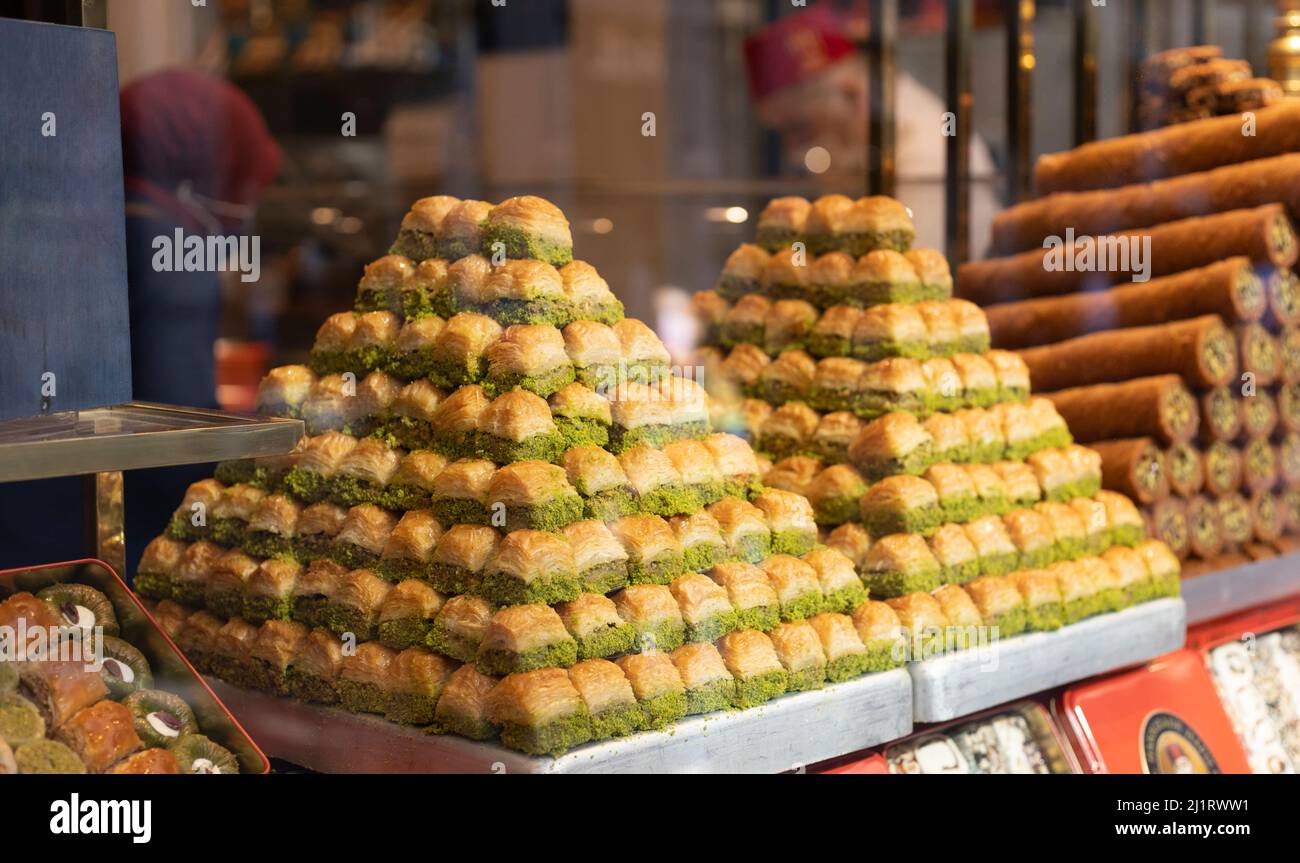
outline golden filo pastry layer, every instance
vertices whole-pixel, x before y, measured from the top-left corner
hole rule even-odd
[[[239,550],[233,549],[222,554],[214,563],[208,582],[209,588],[242,591],[246,582],[259,565],[259,561]]]
[[[196,583],[205,583],[212,573],[216,562],[225,551],[221,546],[205,541],[199,541],[191,544],[185,551],[176,572],[177,578],[183,582]]]
[[[444,359],[460,359],[483,355],[497,341],[503,336],[504,328],[492,318],[477,313],[465,312],[454,315],[449,319],[437,338],[435,354]]]
[[[782,623],[767,633],[782,665],[791,674],[825,666],[827,660],[816,630],[807,620]]]
[[[160,535],[149,542],[143,552],[138,568],[139,573],[171,576],[178,568],[188,546],[185,542],[173,539],[165,535]]]
[[[315,560],[310,563],[307,568],[296,581],[293,587],[293,597],[319,597],[332,598],[337,591],[347,571],[339,565],[327,560]]]
[[[1012,387],[1028,391],[1030,386],[1029,369],[1020,355],[1014,352],[994,349],[985,354],[985,358],[992,365],[1000,385],[1010,388]]]
[[[479,417],[477,428],[482,432],[504,440],[520,442],[539,434],[550,434],[556,431],[550,408],[545,399],[527,390],[515,389],[495,398]]]
[[[561,603],[556,606],[556,611],[568,632],[575,638],[586,637],[624,624],[613,600],[601,594],[585,593],[580,595],[574,600]]]
[[[1112,528],[1118,526],[1137,526],[1143,524],[1141,516],[1133,502],[1127,497],[1119,493],[1107,490],[1100,490],[1094,496],[1094,500],[1105,506],[1107,522]]]
[[[706,576],[698,573],[689,573],[676,579],[668,586],[678,606],[683,618],[687,623],[694,624],[705,622],[711,617],[731,611],[732,607],[726,590]]]
[[[695,690],[716,682],[732,679],[724,661],[716,646],[710,642],[686,644],[670,653],[670,658],[687,689]]]
[[[636,700],[632,687],[623,672],[616,664],[605,659],[593,658],[576,664],[568,669],[569,680],[578,692],[589,713],[596,715],[615,708],[635,706]]]
[[[776,462],[763,478],[764,485],[770,488],[782,489],[793,493],[806,495],[811,482],[825,468],[818,459],[808,456],[791,456]]]
[[[702,544],[713,545],[725,547],[725,541],[722,536],[720,527],[716,519],[708,513],[702,511],[694,514],[677,516],[669,519],[669,525],[683,550]]]
[[[305,507],[298,520],[297,532],[299,537],[314,536],[335,537],[341,531],[349,513],[347,509],[326,501],[322,501]]]
[[[293,657],[290,664],[302,672],[321,678],[326,681],[333,681],[337,679],[343,665],[343,643],[333,632],[322,629],[313,629],[306,637],[301,647]]]
[[[804,554],[801,559],[815,571],[823,593],[828,595],[847,588],[860,585],[861,581],[857,574],[853,561],[835,549],[827,547],[817,547]]]
[[[894,610],[909,636],[914,638],[925,634],[927,630],[942,629],[948,625],[948,621],[938,600],[928,593],[919,592],[885,600],[887,604]]]
[[[491,300],[487,285],[493,270],[491,262],[488,258],[480,254],[464,256],[448,266],[447,285],[460,301],[472,304],[483,304]]]
[[[474,385],[468,385],[460,388],[450,395],[438,402],[429,419],[431,429],[444,434],[464,434],[479,429],[480,421],[487,413],[492,401],[481,387]],[[546,417],[549,421],[549,410]]]
[[[459,567],[472,572],[480,572],[496,554],[501,537],[493,528],[481,525],[460,524],[451,526],[438,541],[433,553],[432,562],[445,565]]]
[[[595,267],[585,261],[574,260],[560,268],[564,291],[570,301],[581,306],[610,302],[616,299],[606,280],[600,276]]]
[[[399,652],[388,667],[388,678],[384,687],[390,692],[405,693],[440,693],[459,664],[440,655],[421,648],[413,647]]]
[[[437,623],[451,635],[474,644],[480,643],[488,628],[492,617],[492,608],[483,598],[469,595],[459,595],[447,599],[437,618]]]
[[[488,489],[488,500],[508,506],[522,506],[539,504],[566,494],[577,494],[569,484],[563,468],[546,462],[529,460],[509,464],[495,471],[491,478]]]
[[[734,545],[738,539],[752,534],[769,532],[764,513],[755,505],[741,499],[732,497],[723,499],[709,506],[707,510],[718,522],[723,534],[729,545]]]
[[[949,625],[955,627],[979,627],[983,621],[978,609],[968,594],[959,585],[942,585],[932,594],[940,606]]]
[[[467,252],[474,253],[481,251],[482,224],[487,218],[493,206],[484,200],[461,200],[447,212],[439,225],[438,236],[444,245],[461,245]]]
[[[872,541],[870,535],[862,525],[854,522],[849,522],[830,531],[825,540],[827,546],[839,552],[852,561],[855,566],[861,568],[864,563]]]
[[[564,327],[562,334],[567,355],[576,368],[617,365],[623,358],[623,347],[618,335],[614,330],[605,324],[588,320],[576,320]]]
[[[215,479],[209,478],[191,484],[187,488],[179,509],[190,511],[194,504],[202,504],[209,511],[221,497],[225,489],[225,485]]]
[[[283,537],[295,537],[298,522],[304,508],[302,504],[287,494],[275,493],[265,497],[249,519],[248,526],[249,531],[270,533]]]
[[[760,232],[765,229],[779,229],[798,235],[804,232],[811,204],[806,198],[795,196],[784,196],[770,199],[757,219],[757,228]]]
[[[301,650],[307,639],[309,630],[301,624],[295,622],[271,619],[267,621],[258,629],[256,638],[250,650],[250,658],[268,663],[271,667],[282,671],[287,668],[292,660]]]
[[[985,516],[966,523],[961,526],[981,557],[1000,555],[1015,554],[1017,550],[1009,535],[1003,520],[995,516]]]
[[[395,417],[404,417],[431,422],[435,422],[439,414],[439,409],[447,399],[446,394],[427,379],[419,379],[408,384],[401,390],[393,401],[390,410]],[[471,400],[468,404],[474,404]]]
[[[615,661],[630,683],[638,700],[642,701],[666,694],[684,692],[685,684],[668,654],[661,652],[653,653],[629,654],[620,657]]]
[[[1051,603],[1058,603],[1062,601],[1058,580],[1054,574],[1043,569],[1020,570],[1009,575],[1008,579],[1015,587],[1019,595],[1024,598],[1026,605],[1030,608]]]
[[[204,654],[212,652],[216,637],[224,622],[205,611],[198,611],[188,617],[180,631],[177,644],[185,653]],[[45,672],[64,667],[66,663],[48,663]],[[84,670],[78,663],[76,667],[79,673],[85,674]],[[105,692],[96,697],[102,697],[107,692],[104,686]]]
[[[373,311],[359,315],[351,336],[348,340],[347,347],[354,350],[376,346],[387,346],[395,341],[401,326],[401,319],[390,311]]]
[[[252,648],[257,639],[258,628],[239,618],[232,618],[222,625],[213,638],[211,649],[214,654],[240,661],[246,661],[251,655]]]
[[[336,603],[365,611],[377,612],[388,593],[393,589],[393,585],[370,570],[360,569],[347,572],[339,581],[331,599]]]
[[[396,658],[397,652],[376,642],[364,642],[356,646],[354,654],[349,655],[345,653],[340,671],[340,679],[356,683],[367,684],[383,687],[388,683],[389,667]]]
[[[739,612],[755,608],[774,607],[779,603],[779,598],[766,572],[755,565],[743,562],[735,561],[716,565],[709,573],[709,577],[726,590],[730,602]]]
[[[211,509],[210,514],[216,518],[232,518],[247,522],[267,495],[266,491],[255,486],[241,483],[227,487],[221,496]]]
[[[435,235],[446,215],[460,203],[460,199],[445,194],[417,199],[402,219],[401,226],[404,229]]]
[[[444,606],[446,598],[426,583],[415,579],[406,579],[394,586],[383,598],[378,608],[380,622],[409,618],[417,618],[432,620]]]
[[[560,532],[572,549],[574,563],[578,572],[582,572],[593,567],[615,562],[626,561],[628,557],[626,550],[604,522],[597,520],[584,520],[569,524]]]
[[[335,313],[328,317],[317,330],[312,349],[317,352],[335,352],[342,351],[347,349],[357,325],[357,316],[351,311]]]
[[[738,630],[727,634],[716,642],[728,671],[737,679],[742,681],[765,673],[782,671],[783,669],[771,640],[763,633],[753,630]]]
[[[894,534],[882,538],[873,543],[867,553],[863,566],[864,571],[871,573],[897,571],[907,571],[922,567],[928,567],[934,563],[934,558],[924,538],[915,534]]]
[[[790,438],[795,441],[808,441],[815,432],[821,418],[817,412],[803,402],[788,402],[775,409],[763,423],[761,429],[761,437],[770,438],[778,436]]]
[[[990,465],[1004,486],[1009,497],[1013,500],[1030,500],[1040,498],[1041,490],[1032,468],[1023,462],[1002,461]]]
[[[574,573],[575,569],[572,549],[562,537],[546,532],[525,529],[513,531],[502,540],[495,556],[487,567],[490,572],[505,574],[526,584],[538,578],[554,573]]]
[[[507,328],[501,338],[487,348],[484,354],[489,363],[491,375],[498,377],[514,374],[539,375],[570,364],[563,337],[558,329],[550,325],[515,324]]]
[[[645,446],[640,446],[626,450],[619,455],[619,461],[628,480],[638,495],[643,495],[665,486],[682,483],[682,478],[665,451]]]
[[[872,600],[868,600],[857,607],[851,616],[852,621],[860,639],[866,644],[881,640],[895,640],[905,636],[905,631],[899,616],[891,606],[884,602]]]
[[[666,444],[662,450],[676,470],[682,481],[688,484],[703,484],[721,481],[722,476],[709,450],[698,440],[678,440]]]
[[[639,626],[658,624],[665,621],[684,622],[677,602],[670,589],[665,585],[640,584],[632,585],[613,594],[613,601],[620,616],[624,620]]]
[[[1059,586],[1062,601],[1066,603],[1092,596],[1102,588],[1095,580],[1095,572],[1075,561],[1058,561],[1046,569],[1055,577]]]
[[[1084,523],[1077,510],[1067,504],[1053,501],[1045,501],[1034,505],[1033,510],[1047,520],[1053,540],[1059,543],[1063,540],[1083,540],[1086,535],[1086,529]]]
[[[1120,584],[1125,590],[1145,581],[1149,576],[1146,566],[1140,554],[1133,549],[1126,546],[1114,546],[1101,554],[1102,560],[1118,575]]]
[[[447,323],[444,319],[435,315],[406,321],[399,331],[393,345],[395,351],[402,354],[409,354],[433,349],[439,337],[446,327]]]
[[[770,260],[768,253],[758,246],[751,244],[741,244],[728,257],[724,263],[722,270],[722,277],[745,280],[755,280],[759,279]]]
[[[295,407],[301,405],[310,393],[316,379],[314,374],[306,365],[288,365],[271,369],[260,381],[256,399],[258,412],[268,412],[273,408],[279,409],[284,406]]]
[[[671,356],[659,337],[650,327],[640,320],[632,318],[625,318],[613,324],[611,328],[619,338],[625,360],[629,362],[645,362],[663,365],[668,365],[671,361]]]
[[[952,276],[946,257],[938,250],[921,248],[908,251],[904,256],[924,285],[933,285],[946,286],[950,294],[952,285]]]
[[[389,536],[382,553],[383,558],[427,562],[443,532],[440,524],[428,510],[412,510],[405,513],[400,519]]]
[[[820,594],[821,590],[816,570],[805,562],[789,555],[772,555],[760,564],[780,602],[789,603],[809,594]]]
[[[770,530],[799,530],[816,532],[815,517],[811,505],[807,499],[801,495],[776,489],[769,489],[754,499],[754,505],[762,512]]]
[[[494,463],[481,459],[461,459],[451,463],[435,478],[432,491],[436,497],[487,501],[492,481],[497,471]]]
[[[547,605],[531,604],[510,606],[497,611],[491,618],[481,643],[480,650],[500,650],[521,654],[570,640],[569,634],[556,610]]]
[[[1143,560],[1151,576],[1157,578],[1162,578],[1177,575],[1180,571],[1180,563],[1167,544],[1158,540],[1148,539],[1139,543],[1136,550]]]
[[[833,662],[848,656],[859,655],[866,652],[866,648],[857,633],[852,620],[848,615],[836,613],[822,613],[810,618],[808,622],[820,640],[823,652],[828,662]]]
[[[850,223],[852,231],[861,232],[873,232],[912,231],[914,226],[905,206],[897,200],[888,196],[878,195],[859,198],[855,203]]]
[[[612,410],[610,402],[591,388],[581,383],[575,382],[564,387],[549,397],[548,403],[554,416],[560,416],[576,419],[585,419],[594,420],[605,425],[612,424]]]
[[[797,252],[791,248],[784,248],[768,257],[758,277],[765,293],[772,293],[776,289],[796,290],[810,284],[810,275],[806,252]]]
[[[473,664],[466,664],[455,670],[442,691],[435,708],[435,719],[440,722],[457,721],[474,724],[487,721],[487,698],[497,685],[497,680],[478,671]]]
[[[356,387],[355,395],[350,397],[344,392],[345,415],[350,421],[382,416],[387,412],[394,401],[404,390],[404,383],[393,376],[383,372],[371,372]]]
[[[602,448],[594,446],[569,448],[563,455],[562,462],[569,482],[583,494],[588,496],[604,491],[627,486],[629,481],[617,457]]]
[[[491,302],[497,300],[522,300],[545,299],[560,301],[565,299],[563,281],[555,267],[543,261],[532,259],[511,259],[493,268],[484,282],[479,302]]]
[[[562,211],[554,203],[539,197],[526,195],[508,198],[491,209],[487,218],[491,223],[510,227],[527,234],[533,235],[548,243],[563,246],[573,245],[569,224]]]
[[[806,215],[804,232],[809,235],[834,235],[850,230],[854,223],[855,202],[846,196],[838,194],[828,194],[820,197],[813,201]]]
[[[388,538],[396,524],[396,516],[372,504],[361,504],[350,509],[346,520],[335,538],[336,542],[350,544],[377,554],[381,553]]]
[[[387,484],[397,471],[404,452],[398,449],[391,448],[384,442],[374,438],[368,438],[359,442],[339,465],[338,475],[353,477],[382,486]]]
[[[273,558],[262,561],[248,579],[244,588],[246,596],[250,598],[263,597],[279,597],[289,595],[305,570],[302,564],[296,561],[282,558]]]
[[[975,547],[961,525],[953,523],[947,523],[938,528],[928,541],[931,551],[937,561],[945,568],[956,568],[977,561],[979,557]]]
[[[660,398],[656,389],[635,381],[629,381],[620,385],[610,394],[611,416],[613,424],[629,429],[660,425],[670,425],[673,421],[673,406],[670,401]]]
[[[664,554],[680,550],[680,546],[668,523],[658,516],[645,515],[623,517],[610,525],[611,530],[630,556],[642,560],[652,560]]]
[[[902,456],[933,441],[932,435],[917,419],[913,414],[902,412],[893,412],[866,423],[849,447],[849,457],[859,463],[869,460]]]

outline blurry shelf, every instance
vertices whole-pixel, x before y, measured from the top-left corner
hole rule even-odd
[[[947,721],[1088,677],[1135,665],[1184,646],[1186,609],[1182,599],[1165,598],[1088,619],[1053,632],[1033,633],[910,664],[915,719],[918,723]]]
[[[1195,624],[1284,598],[1300,592],[1300,555],[1283,555],[1185,579],[1182,583],[1182,594],[1187,606],[1188,624]]]
[[[301,421],[145,403],[133,402],[117,406],[19,419],[0,423],[0,482],[10,482],[282,454],[291,451],[304,432]]]
[[[911,729],[910,679],[906,671],[899,669],[782,697],[750,710],[712,713],[678,722],[665,729],[581,746],[557,758],[529,756],[491,743],[483,743],[448,735],[433,735],[374,717],[243,690],[209,678],[212,687],[269,755],[321,772],[484,773],[774,773],[788,771],[905,736]]]

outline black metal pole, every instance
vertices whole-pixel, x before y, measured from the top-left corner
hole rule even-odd
[[[945,94],[947,109],[944,132],[948,133],[945,181],[945,233],[946,253],[952,265],[956,266],[968,260],[970,251],[970,156],[972,101],[971,69],[973,32],[973,0],[947,0]]]
[[[1147,0],[1129,0],[1125,7],[1129,10],[1128,29],[1127,79],[1129,84],[1127,113],[1129,131],[1137,131],[1139,127],[1139,108],[1141,96],[1141,84],[1138,73],[1141,64],[1149,52],[1149,28]]]
[[[1193,40],[1195,44],[1202,45],[1214,42],[1217,29],[1215,25],[1215,0],[1193,0],[1192,18],[1193,30]]]
[[[1091,0],[1073,0],[1073,60],[1074,64],[1073,136],[1075,146],[1095,140],[1096,135],[1097,67],[1097,27]]]
[[[1034,36],[1034,22],[1036,14],[1036,0],[1004,0],[1004,20],[1006,25],[1007,55],[1007,135],[1008,157],[1007,180],[1007,204],[1013,204],[1028,197],[1031,192],[1031,111],[1033,71],[1036,64]]]
[[[898,0],[877,0],[870,5],[869,64],[869,96],[870,112],[867,189],[868,193],[891,196],[896,195],[896,55],[898,31]]]

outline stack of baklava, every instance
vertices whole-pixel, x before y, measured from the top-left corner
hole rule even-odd
[[[1249,61],[1224,57],[1222,47],[1214,45],[1199,45],[1162,51],[1145,59],[1138,70],[1139,100],[1136,107],[1138,128],[1149,129],[1221,115],[1238,115],[1280,102],[1284,97],[1281,86],[1276,80],[1254,77]]]
[[[1300,102],[1261,108],[1246,131],[1240,117],[1209,119],[1086,145],[1039,159],[1035,179],[1043,196],[1008,209],[994,220],[994,248],[1004,257],[962,265],[957,274],[957,294],[984,304],[994,345],[1020,351],[1039,389],[1067,422],[1075,437],[1102,455],[1104,486],[1138,499],[1151,530],[1189,563],[1188,575],[1292,551],[1300,530],[1300,285],[1293,271],[1300,248],[1292,223],[1300,209]]]

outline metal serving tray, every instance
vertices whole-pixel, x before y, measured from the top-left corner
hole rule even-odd
[[[1082,621],[1053,632],[1022,635],[982,647],[910,663],[915,722],[921,723],[947,721],[1078,680],[1134,665],[1184,646],[1187,612],[1183,599],[1164,598]]]
[[[1195,624],[1262,605],[1300,593],[1300,554],[1280,556],[1184,579],[1181,590],[1187,609],[1188,624]]]
[[[585,745],[556,758],[528,756],[491,743],[481,743],[449,735],[434,735],[378,718],[243,690],[215,680],[210,684],[271,755],[320,772],[345,773],[773,773],[803,769],[807,765],[902,737],[911,731],[911,685],[908,673],[900,668],[812,691],[784,696],[754,709],[693,717],[660,731]]]

